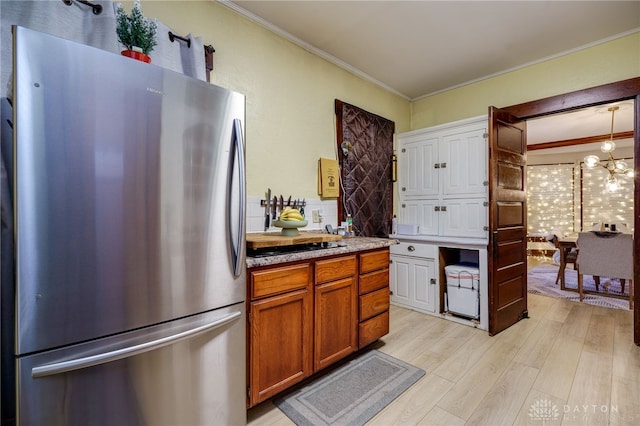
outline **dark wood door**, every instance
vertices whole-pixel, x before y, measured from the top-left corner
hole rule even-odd
[[[527,310],[526,203],[526,123],[505,111],[489,106],[489,197],[490,201],[489,218],[491,237],[489,243],[489,334],[494,335],[507,328],[528,315]]]

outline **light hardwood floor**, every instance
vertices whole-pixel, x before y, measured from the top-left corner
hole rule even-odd
[[[376,349],[424,369],[427,374],[371,420],[368,425],[634,425],[640,424],[640,348],[633,344],[633,312],[605,308],[529,294],[528,299],[529,317],[492,338],[484,331],[413,311],[393,306],[391,310],[390,333],[374,345]],[[248,411],[248,425],[293,425],[291,421],[269,401]]]

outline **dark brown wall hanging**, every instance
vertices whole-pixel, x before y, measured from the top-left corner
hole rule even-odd
[[[392,166],[394,122],[336,99],[335,106],[337,121],[337,133],[338,155],[341,169],[342,191],[338,199],[338,222],[346,221],[347,213],[352,215],[355,235],[371,237],[386,237],[390,234],[393,200]]]

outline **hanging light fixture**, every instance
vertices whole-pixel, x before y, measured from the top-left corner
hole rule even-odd
[[[616,192],[619,188],[619,183],[616,175],[619,174],[632,177],[634,172],[624,160],[614,160],[612,153],[616,147],[613,140],[614,130],[614,114],[619,108],[618,106],[614,106],[607,109],[612,113],[611,124],[611,132],[610,139],[602,142],[601,147],[601,152],[608,154],[608,158],[606,160],[602,160],[596,155],[589,155],[584,158],[584,163],[587,168],[592,169],[598,166],[605,168],[609,173],[605,179],[605,187],[608,192]]]

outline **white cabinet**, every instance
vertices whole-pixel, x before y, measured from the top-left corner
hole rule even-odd
[[[400,237],[399,244],[390,247],[390,257],[389,280],[391,295],[390,300],[391,304],[407,308],[485,330],[488,330],[488,261],[486,245],[478,242],[472,242],[468,239],[463,242],[429,242],[427,237]],[[474,264],[479,272],[478,288],[470,295],[476,298],[471,301],[476,304],[479,298],[479,318],[471,318],[447,310],[449,297],[447,284],[446,269],[448,265],[460,265],[463,264]],[[469,294],[465,294],[464,302],[468,302]]]
[[[391,247],[390,279],[391,303],[400,306],[427,313],[435,313],[437,305],[436,299],[438,295],[437,286],[435,255],[435,246],[422,244],[401,243]]]
[[[418,224],[422,235],[480,238],[488,238],[488,197],[487,116],[476,118],[401,134],[397,137],[399,156],[399,211],[398,217],[399,223]]]

